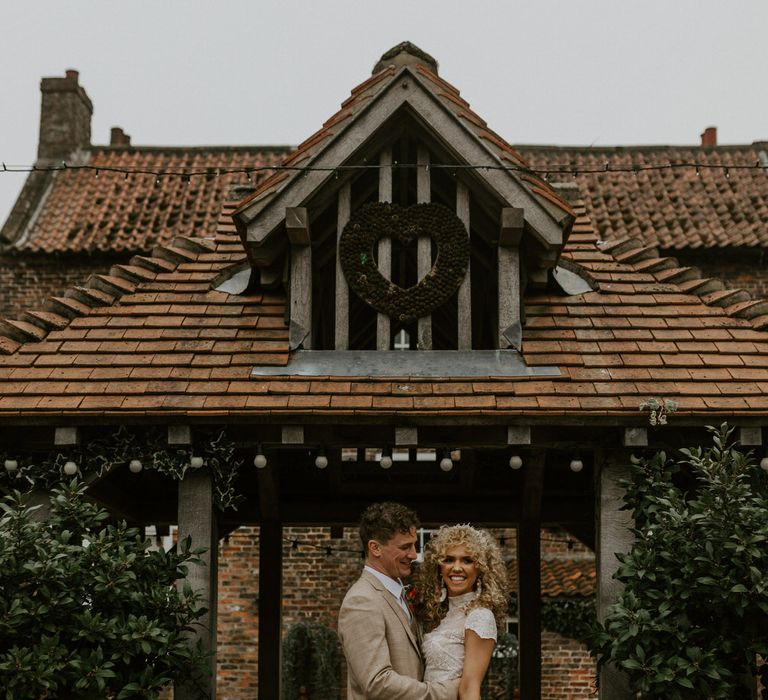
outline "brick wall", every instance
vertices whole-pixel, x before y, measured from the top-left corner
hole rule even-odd
[[[218,700],[252,700],[256,695],[258,676],[258,592],[259,566],[258,528],[244,528],[237,530],[220,543],[219,561],[218,674]],[[362,566],[359,541],[356,528],[345,528],[341,538],[331,539],[329,527],[286,528],[283,552],[283,631],[300,620],[324,623],[335,630],[339,607],[347,589],[358,576]],[[584,646],[555,634],[545,632],[542,639],[544,700],[579,700],[588,698],[594,677],[594,664]],[[563,534],[542,537],[542,549],[547,556],[556,556],[565,545]],[[514,555],[514,530],[496,531],[497,538],[503,535],[508,556]]]
[[[674,251],[669,254],[677,258],[682,265],[698,267],[704,276],[719,279],[730,289],[744,289],[754,298],[768,298],[768,259],[764,250],[760,249],[739,251],[722,250],[697,253],[688,251],[684,252]]]
[[[60,295],[68,288],[74,285],[81,285],[86,281],[90,274],[107,272],[115,260],[94,258],[58,259],[40,256],[17,256],[5,255],[0,257],[0,317],[18,317],[27,309],[41,309],[48,298],[55,295]]]
[[[550,700],[584,700],[595,696],[595,678],[596,672],[595,663],[584,645],[553,632],[546,631],[542,632],[542,698]]]

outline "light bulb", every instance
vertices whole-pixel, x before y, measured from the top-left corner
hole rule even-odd
[[[760,462],[760,466],[762,470],[768,472],[768,457],[763,457]]]
[[[202,457],[198,456],[192,456],[190,460],[190,467],[194,469],[198,469],[202,467],[204,462]]]
[[[380,465],[382,469],[389,469],[392,467],[393,463],[392,457],[386,453],[382,455],[380,461]]]
[[[133,473],[138,473],[142,471],[143,466],[140,460],[136,459],[132,459],[129,464],[129,470]]]
[[[570,470],[576,473],[581,472],[584,466],[582,460],[578,459],[573,459],[570,463]]]
[[[315,466],[319,469],[325,469],[328,465],[328,458],[323,454],[318,454],[315,459]]]
[[[8,473],[12,473],[16,472],[18,468],[18,464],[17,460],[10,459],[6,459],[4,463],[5,468]]]
[[[509,466],[514,470],[519,470],[522,466],[523,463],[521,457],[518,455],[512,455],[509,460]]]
[[[445,472],[450,472],[453,468],[453,461],[447,456],[442,458],[439,465],[441,470]]]
[[[66,475],[71,476],[75,475],[78,471],[78,467],[76,463],[72,461],[67,461],[64,465],[63,470]]]
[[[267,463],[267,459],[265,455],[259,452],[255,456],[253,462],[254,466],[258,469],[262,469],[266,467]]]

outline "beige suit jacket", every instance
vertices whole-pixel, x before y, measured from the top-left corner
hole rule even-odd
[[[339,613],[338,629],[348,666],[348,700],[457,700],[458,681],[423,683],[423,662],[416,635],[399,603],[377,578],[364,570],[362,575],[346,594]]]

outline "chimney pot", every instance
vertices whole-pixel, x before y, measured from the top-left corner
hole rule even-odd
[[[701,135],[701,147],[712,147],[717,146],[717,127],[707,127]]]
[[[115,146],[130,146],[131,142],[131,138],[130,135],[126,134],[121,127],[116,126],[111,128],[110,137],[110,145]]]
[[[74,69],[67,69],[65,72],[66,78],[71,79],[73,79],[77,84],[79,76],[79,71],[78,71]]]

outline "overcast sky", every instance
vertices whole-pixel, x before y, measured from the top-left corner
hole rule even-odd
[[[439,60],[441,76],[458,87],[477,113],[511,143],[593,145],[640,144],[696,144],[705,126],[718,126],[720,143],[747,143],[768,138],[768,0],[388,0],[0,0],[0,159],[8,164],[32,164],[36,155],[40,104],[39,81],[42,76],[63,76],[66,68],[79,69],[81,82],[93,102],[92,142],[108,143],[110,126],[122,126],[137,145],[296,144],[315,131],[357,84],[366,78],[380,54],[403,39],[412,41]],[[0,173],[0,223],[4,220],[23,182],[23,176]]]

